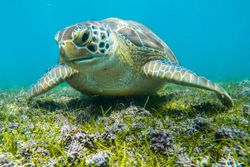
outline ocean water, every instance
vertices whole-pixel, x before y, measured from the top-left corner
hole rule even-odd
[[[26,86],[33,83],[49,68],[53,66],[57,63],[59,50],[57,45],[54,40],[54,36],[57,31],[67,26],[88,20],[99,20],[111,17],[133,20],[143,23],[151,29],[168,44],[183,66],[187,67],[195,72],[213,80],[234,80],[250,78],[250,0],[190,0],[186,1],[182,0],[143,0],[139,1],[131,0],[122,1],[108,0],[103,1],[99,0],[16,0],[9,1],[7,0],[2,0],[0,5],[1,23],[0,29],[1,33],[0,47],[1,51],[0,69],[1,73],[0,82],[0,87],[17,86]]]
[[[249,129],[250,105],[250,0],[119,0],[1,0],[0,5],[1,26],[0,57],[0,166],[131,166],[249,166],[250,133]],[[148,27],[167,43],[183,66],[209,79],[220,83],[229,95],[222,90],[215,86],[218,97],[199,89],[180,89],[173,87],[161,91],[158,96],[117,97],[87,96],[80,96],[78,92],[67,88],[60,88],[45,95],[28,100],[27,96],[37,95],[41,87],[35,87],[27,95],[25,90],[33,84],[50,68],[58,64],[59,48],[55,41],[55,34],[61,29],[76,23],[91,20],[101,20],[110,17],[115,17],[127,20],[132,20],[142,23]],[[99,92],[106,90],[99,87]]]

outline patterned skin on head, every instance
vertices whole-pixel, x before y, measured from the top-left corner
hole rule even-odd
[[[111,33],[109,29],[104,25],[94,21],[88,21],[90,22],[79,23],[72,26],[66,28],[60,31],[56,34],[55,39],[59,45],[61,58],[60,59],[62,63],[63,61],[61,60],[67,60],[65,61],[98,56],[103,56],[108,55],[111,49],[112,49],[113,41],[111,37]]]

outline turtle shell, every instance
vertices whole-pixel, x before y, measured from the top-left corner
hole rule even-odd
[[[163,56],[166,56],[168,60],[174,63],[179,64],[177,59],[171,50],[164,41],[160,39],[157,35],[144,25],[140,23],[134,21],[118,19],[119,18],[109,18],[102,21],[105,24],[113,31],[117,32],[120,35],[124,37],[137,47],[140,47],[144,49],[148,49],[161,51],[163,54]]]

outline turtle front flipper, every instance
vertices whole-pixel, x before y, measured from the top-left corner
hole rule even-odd
[[[63,82],[67,79],[74,75],[78,73],[78,71],[66,65],[58,65],[48,71],[44,76],[40,78],[37,82],[28,92],[28,99],[32,99],[31,98],[39,95],[45,93],[54,87]]]
[[[213,82],[208,80],[203,77],[197,75],[189,70],[186,69],[180,66],[170,62],[163,60],[156,60],[146,63],[143,67],[143,71],[147,76],[160,79],[163,79],[169,82],[175,83],[177,84],[189,86],[201,88],[213,91],[217,94],[222,103],[227,106],[232,106],[233,102],[231,98],[225,90],[221,87]]]

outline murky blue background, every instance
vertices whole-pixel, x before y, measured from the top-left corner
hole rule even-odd
[[[169,45],[180,61],[182,65],[210,79],[216,80],[239,79],[250,78],[250,0],[201,0],[143,0],[139,1],[131,0],[116,1],[106,0],[1,0],[0,10],[1,22],[0,30],[1,35],[0,46],[1,51],[0,62],[0,85],[5,87],[10,86],[28,85],[34,82],[50,67],[57,63],[58,55],[58,47],[54,40],[55,33],[62,28],[78,22],[93,19],[103,19],[109,17],[117,17],[134,20],[145,24],[157,34]]]

